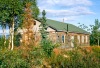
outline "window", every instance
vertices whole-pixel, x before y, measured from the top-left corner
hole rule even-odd
[[[65,37],[66,36],[62,35],[62,43],[65,43]]]
[[[84,43],[84,36],[82,36],[82,43]]]
[[[86,44],[88,41],[88,37],[86,36],[85,35],[86,39]]]
[[[71,36],[71,47],[74,47],[74,36]]]
[[[80,35],[78,35],[77,37],[78,39],[79,44],[80,42]]]
[[[34,25],[36,25],[36,21],[34,21]]]

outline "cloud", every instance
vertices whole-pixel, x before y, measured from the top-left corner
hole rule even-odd
[[[83,5],[87,6],[92,5],[92,2],[88,0],[61,0],[63,1],[59,0],[53,0],[53,2],[56,2],[54,3],[59,5],[60,4],[64,6],[72,6],[79,5]]]
[[[52,19],[57,20],[61,22],[65,21],[63,22],[74,21],[76,18],[76,16],[71,16],[67,17],[54,17],[56,18],[50,17],[50,19]]]
[[[38,4],[42,6],[48,7],[49,5],[49,7],[52,6],[52,7],[57,6],[72,6],[81,5],[88,6],[92,5],[92,2],[89,0],[38,0]]]
[[[48,18],[58,19],[56,18],[60,19],[65,18],[67,20],[73,20],[71,21],[75,20],[75,17],[83,15],[85,15],[96,14],[90,10],[89,7],[93,4],[92,1],[88,0],[38,0],[38,5],[40,9],[41,13],[43,9],[44,10],[45,9],[47,13],[46,17],[47,15],[47,19]]]
[[[75,7],[68,9],[61,9],[63,10],[56,9],[58,10],[54,9],[46,9],[47,15],[48,16],[53,16],[58,17],[59,16],[63,17],[70,16],[74,16],[83,15],[94,14],[94,12],[90,11],[88,8],[84,7],[83,7],[77,6],[79,7]]]

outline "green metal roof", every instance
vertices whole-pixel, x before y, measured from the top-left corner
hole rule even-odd
[[[90,33],[74,25],[67,23],[60,22],[58,21],[47,19],[47,22],[48,26],[49,26],[57,30],[58,31],[66,31],[67,29],[67,24],[68,24],[68,32],[81,33],[85,34],[89,34]]]

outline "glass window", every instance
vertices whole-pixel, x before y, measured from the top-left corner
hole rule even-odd
[[[36,21],[34,21],[34,25],[36,25]]]
[[[62,35],[62,42],[65,43],[65,37],[66,36]]]

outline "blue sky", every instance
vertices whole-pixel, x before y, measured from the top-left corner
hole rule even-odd
[[[82,25],[83,24],[88,25],[86,26],[92,25],[94,24],[94,20],[97,19],[99,19],[100,22],[100,7],[99,9],[100,5],[100,0],[37,0],[38,6],[40,10],[41,13],[43,11],[41,10],[46,10],[47,14],[46,16],[47,18],[63,22],[63,18],[64,20],[64,22],[73,24],[77,26],[78,26],[79,21]],[[6,33],[7,33],[9,32],[8,28]],[[0,30],[0,33],[2,33],[2,30]]]
[[[82,24],[88,25],[87,26],[92,24],[93,26],[94,22],[95,19],[99,19],[100,22],[100,7],[99,9],[100,5],[100,0],[38,0],[38,4],[40,11],[45,10],[46,10],[47,14],[46,16],[47,18],[59,21],[63,21],[63,18],[66,23],[70,23],[75,25],[78,26],[77,22],[78,24],[79,22]]]

